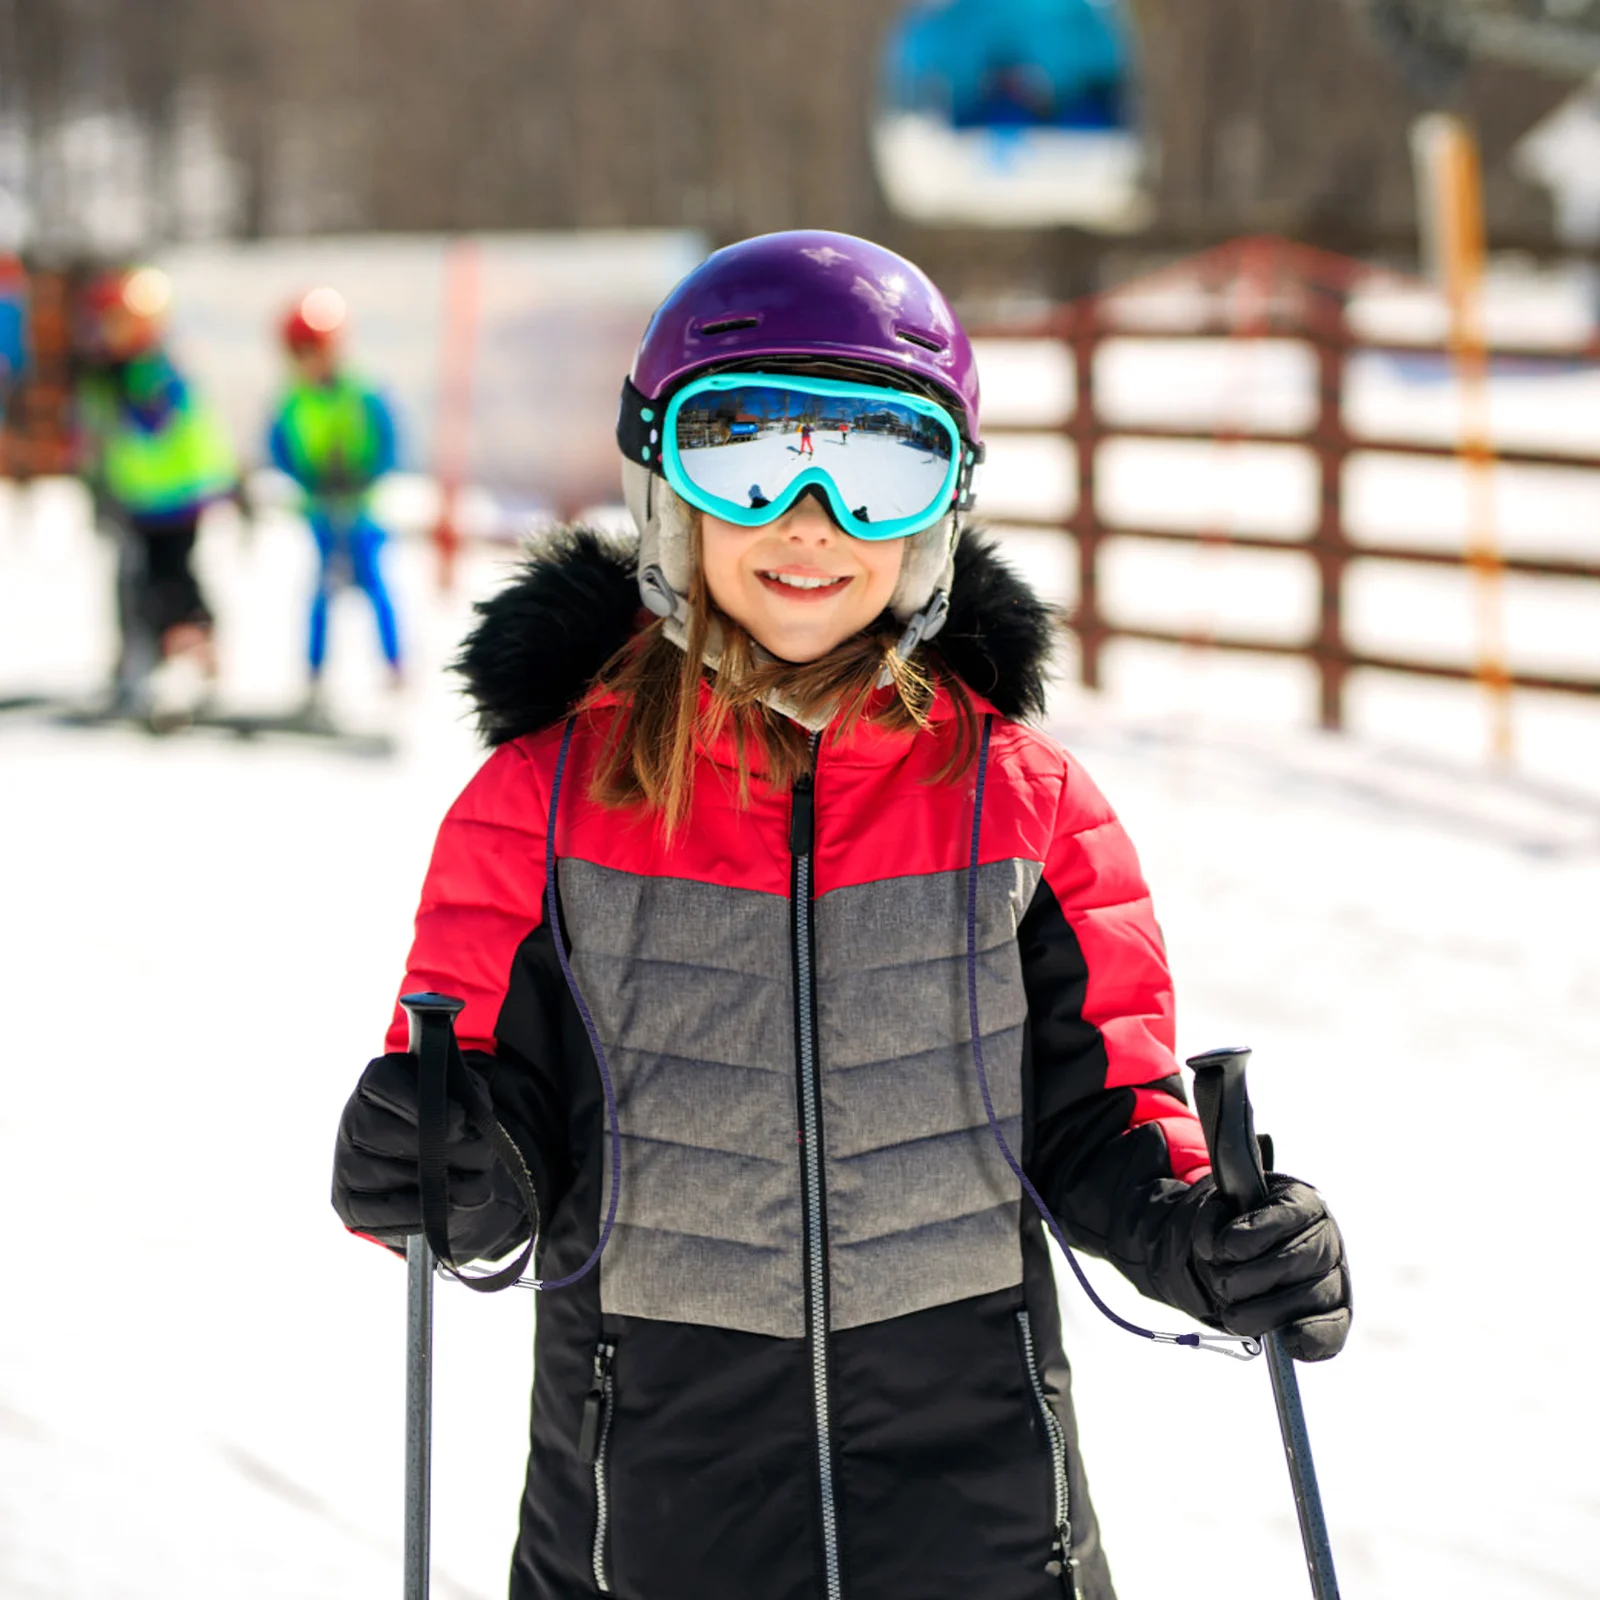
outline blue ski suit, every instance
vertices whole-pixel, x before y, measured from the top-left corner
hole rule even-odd
[[[352,582],[368,596],[375,614],[384,658],[392,668],[400,663],[400,651],[395,611],[382,574],[381,553],[387,534],[370,513],[371,491],[377,480],[396,466],[396,429],[390,408],[376,390],[342,373],[326,384],[294,383],[284,396],[270,430],[269,449],[272,462],[305,491],[307,518],[320,554],[320,574],[311,609],[307,658],[313,675],[321,671],[326,655],[329,600],[342,581]]]

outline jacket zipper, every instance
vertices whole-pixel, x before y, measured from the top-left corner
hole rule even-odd
[[[614,1382],[612,1369],[616,1351],[615,1343],[603,1342],[595,1349],[591,1386],[584,1400],[579,1441],[579,1460],[592,1466],[596,1495],[596,1522],[592,1553],[592,1569],[597,1590],[605,1595],[611,1592],[607,1569],[609,1522],[608,1450],[613,1416]]]
[[[1072,1553],[1072,1536],[1065,1428],[1048,1401],[1038,1369],[1029,1312],[1024,1308],[1015,1313],[1023,1351],[1025,1372],[1048,1441],[1053,1479],[1053,1505],[1056,1539],[1047,1571],[1060,1576],[1071,1600],[1078,1600],[1077,1562]]]
[[[793,787],[791,822],[793,937],[796,987],[798,1096],[801,1116],[802,1184],[804,1243],[805,1322],[811,1357],[826,1595],[828,1600],[843,1600],[832,1440],[828,1335],[827,1254],[820,1081],[816,1045],[816,1011],[812,910],[815,807],[813,774],[797,777]],[[820,736],[812,734],[811,754],[814,773]]]

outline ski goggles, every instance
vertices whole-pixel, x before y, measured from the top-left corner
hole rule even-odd
[[[887,540],[911,536],[971,503],[971,478],[983,448],[963,439],[949,410],[930,399],[889,387],[787,374],[725,371],[690,380],[662,407],[626,384],[618,434],[625,453],[657,470],[689,505],[736,526],[759,527],[775,521],[815,486],[841,530],[864,540]]]

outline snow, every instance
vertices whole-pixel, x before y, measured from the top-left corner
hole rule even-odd
[[[7,1091],[0,1103],[0,1207],[14,1225],[0,1336],[0,1593],[13,1600],[374,1600],[399,1590],[404,1270],[340,1230],[325,1200],[334,1127],[359,1066],[379,1047],[434,826],[479,756],[441,668],[507,558],[472,553],[450,600],[437,597],[427,550],[408,542],[392,564],[417,669],[407,692],[388,697],[360,596],[341,596],[333,622],[332,692],[353,725],[396,728],[404,751],[389,764],[292,745],[65,731],[28,715],[0,718],[6,827],[0,839],[0,956],[9,985]],[[1052,722],[1116,803],[1141,850],[1177,972],[1181,1050],[1248,1042],[1259,1124],[1276,1134],[1280,1164],[1323,1187],[1349,1239],[1358,1301],[1349,1349],[1300,1375],[1344,1592],[1354,1600],[1561,1600],[1600,1593],[1600,1458],[1594,1450],[1587,1100],[1600,1068],[1600,707],[1520,696],[1517,773],[1497,777],[1482,766],[1483,710],[1472,687],[1358,680],[1349,739],[1306,733],[1312,689],[1302,665],[1118,646],[1104,699],[1058,686]],[[1231,1600],[1307,1592],[1265,1368],[1135,1342],[1104,1323],[1068,1283],[1063,1292],[1086,1458],[1123,1600]],[[502,1595],[520,1491],[534,1301],[441,1288],[437,1308],[435,1592],[451,1600]],[[0,693],[93,686],[109,652],[108,562],[68,485],[0,499]],[[280,705],[295,693],[311,547],[292,517],[274,510],[249,535],[220,513],[203,537],[204,574],[223,615],[226,683],[238,703]],[[1107,593],[1158,612],[1281,626],[1303,599],[1224,551],[1112,571]],[[1436,584],[1353,607],[1360,627],[1394,627],[1470,650],[1464,598]],[[1379,500],[1395,537],[1452,536],[1452,502],[1421,478]],[[1578,658],[1594,645],[1593,596],[1566,587],[1527,622]],[[1283,510],[1276,490],[1234,451],[1188,498]],[[1071,555],[1053,535],[1013,533],[1007,546],[1052,595],[1070,597]],[[1588,486],[1528,481],[1533,505],[1562,507],[1571,548],[1594,548]],[[1106,473],[1107,493],[1182,498],[1171,462]],[[1123,1313],[1167,1327],[1176,1321],[1090,1262],[1101,1289]],[[989,478],[1016,502],[1014,468]]]

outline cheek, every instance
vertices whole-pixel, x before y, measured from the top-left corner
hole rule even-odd
[[[904,563],[905,541],[887,541],[878,546],[863,541],[863,563],[868,570],[868,590],[880,604],[886,603],[898,580]]]
[[[723,610],[731,612],[737,601],[741,586],[741,557],[750,540],[744,531],[710,526],[711,519],[707,518],[702,526],[700,537],[700,557],[703,577],[711,599]]]

